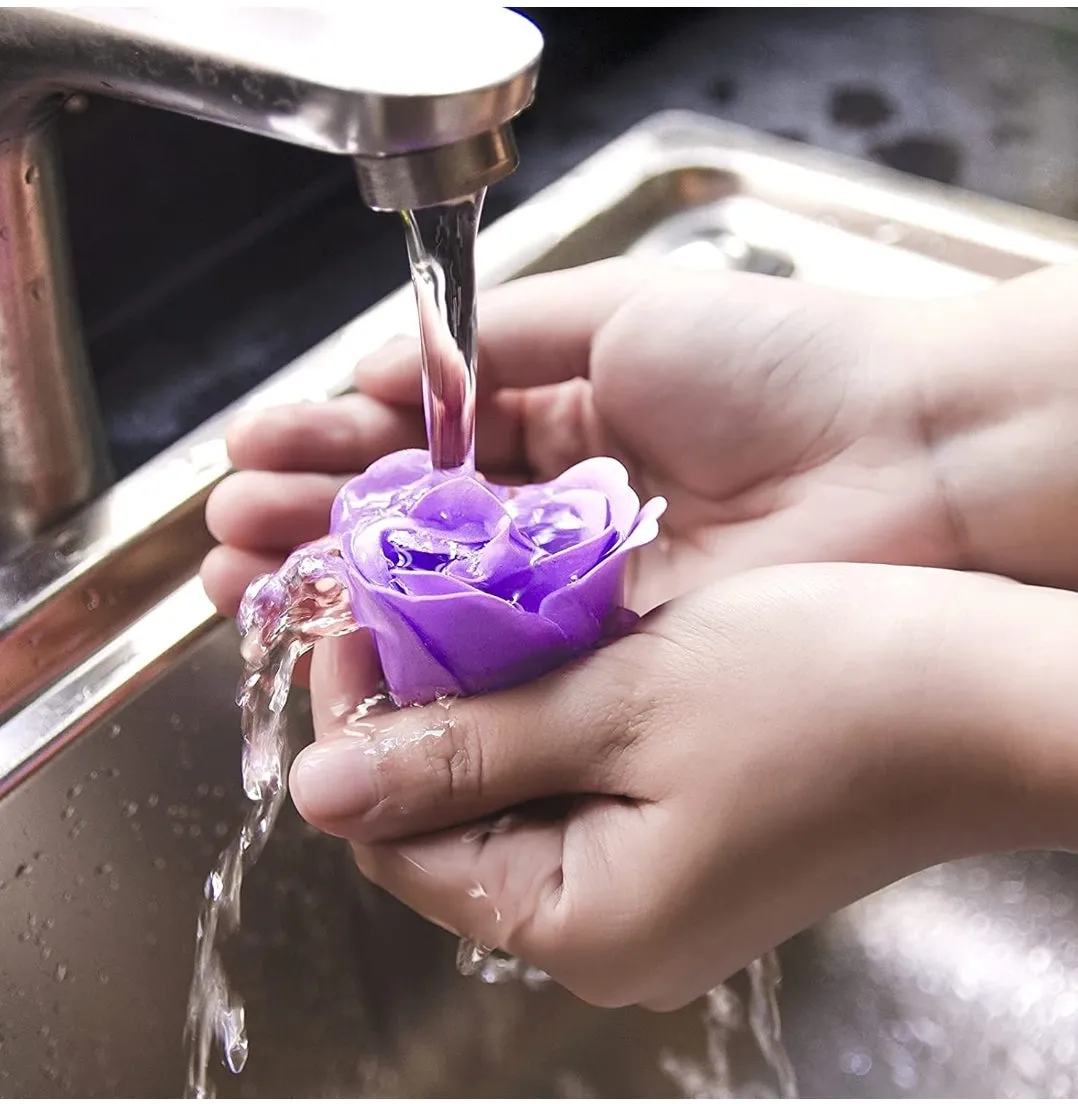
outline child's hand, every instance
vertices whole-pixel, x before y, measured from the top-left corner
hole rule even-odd
[[[398,713],[349,728],[348,714],[373,688],[378,673],[363,635],[318,645],[311,677],[318,742],[300,754],[292,773],[293,799],[312,825],[352,841],[361,871],[428,918],[540,966],[583,999],[602,1005],[641,1003],[663,1010],[689,1001],[766,950],[842,905],[926,865],[978,851],[1073,843],[1078,703],[1073,696],[1072,657],[1078,653],[1078,598],[970,574],[862,565],[807,565],[751,571],[674,602],[644,620],[637,631],[565,670],[513,691]]]
[[[765,277],[699,272],[611,262],[508,284],[484,297],[480,309],[479,467],[494,481],[545,480],[587,456],[609,454],[623,460],[642,499],[661,494],[669,500],[661,541],[644,550],[632,566],[629,604],[639,612],[731,571],[778,562],[836,559],[951,565],[962,556],[924,436],[919,388],[910,368],[909,344],[925,332],[906,326],[896,305]],[[264,412],[232,429],[231,458],[244,471],[224,481],[209,500],[208,524],[223,546],[211,553],[202,570],[206,589],[223,613],[232,613],[252,575],[275,568],[294,545],[325,534],[330,503],[343,479],[390,450],[424,444],[419,358],[413,342],[391,344],[357,368],[358,395]]]
[[[670,500],[662,541],[648,547],[634,564],[630,601],[639,611],[735,570],[791,561],[848,560],[970,568],[1056,586],[1078,587],[1078,371],[1077,268],[1049,269],[976,295],[937,301],[878,301],[765,277],[660,269],[618,261],[520,281],[489,293],[481,303],[479,465],[493,480],[546,480],[587,455],[610,454],[624,461],[642,499],[659,493]],[[207,510],[209,526],[221,543],[202,566],[206,590],[221,611],[230,616],[254,575],[275,569],[294,546],[325,534],[332,497],[345,478],[392,449],[424,445],[418,353],[413,343],[398,341],[357,367],[358,396],[261,412],[233,428],[228,444],[239,471],[216,488]]]

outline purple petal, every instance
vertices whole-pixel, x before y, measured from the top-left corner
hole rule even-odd
[[[406,495],[408,489],[431,474],[429,455],[424,449],[411,449],[392,453],[371,464],[364,473],[353,478],[339,491],[332,507],[330,529],[332,533],[342,533],[363,517],[379,517],[393,503]]]
[[[358,594],[352,599],[356,614],[373,630],[386,679],[400,703],[429,701],[445,691],[433,684],[449,674],[459,688],[450,693],[474,694],[518,684],[550,670],[570,659],[574,651],[559,628],[542,616],[523,612],[504,600],[474,590],[464,594],[455,591],[418,597],[387,589],[366,586],[357,578],[353,583]],[[399,640],[391,633],[393,624],[406,624],[411,631]],[[439,584],[428,579],[430,587],[453,586],[451,579]],[[421,644],[417,652],[412,646],[415,640]]]
[[[414,521],[426,527],[449,532],[456,541],[478,544],[490,539],[503,524],[507,516],[505,506],[485,485],[470,477],[455,477],[432,488],[419,499],[409,513]]]
[[[668,505],[664,498],[651,499],[641,510],[627,538],[585,576],[563,588],[549,593],[539,606],[540,613],[559,625],[569,640],[580,650],[591,646],[603,635],[610,613],[622,604],[622,591],[625,557],[629,552],[650,542],[658,535],[658,520]]]
[[[516,526],[532,543],[551,555],[586,540],[609,529],[611,522],[610,504],[606,494],[592,489],[563,489],[555,494],[549,487],[529,489],[515,497],[509,504]]]
[[[517,596],[527,585],[533,574],[533,564],[536,554],[534,546],[524,540],[506,516],[501,529],[485,546],[480,548],[471,556],[457,560],[447,568],[446,574],[481,591],[494,595],[506,601],[515,601]]]
[[[618,534],[611,528],[578,545],[570,547],[555,555],[542,558],[532,566],[527,585],[520,591],[518,600],[523,607],[529,609],[540,609],[542,602],[548,594],[571,585],[591,572],[611,550],[618,540]]]
[[[404,596],[393,595],[402,599],[400,604],[388,599],[393,592],[368,587],[358,580],[353,580],[351,586],[351,602],[355,620],[370,631],[386,682],[397,705],[428,703],[442,696],[456,696],[465,693],[465,689],[435,654],[428,641],[407,615]]]
[[[594,457],[576,464],[548,485],[556,495],[566,489],[581,488],[594,489],[604,494],[610,502],[611,522],[621,537],[627,535],[636,519],[640,506],[639,498],[629,484],[627,471],[619,461],[608,457]]]
[[[392,573],[394,580],[406,595],[417,598],[421,598],[453,594],[462,595],[475,593],[475,588],[463,581],[456,579],[444,572],[436,572],[424,570],[409,570]]]

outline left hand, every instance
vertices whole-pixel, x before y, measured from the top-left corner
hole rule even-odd
[[[521,688],[348,724],[348,714],[373,689],[378,670],[363,634],[319,645],[311,675],[317,742],[299,755],[291,775],[295,805],[313,826],[350,840],[363,873],[425,916],[452,930],[518,955],[590,1003],[668,1009],[687,1003],[786,938],[847,903],[914,871],[960,855],[1043,844],[1073,819],[1073,707],[1054,727],[1045,710],[1033,738],[1007,730],[989,734],[997,720],[1036,712],[992,702],[987,688],[1004,685],[1013,670],[1041,703],[1050,698],[1006,651],[1018,639],[1036,672],[1067,667],[1059,649],[1075,639],[1078,600],[975,574],[870,565],[800,565],[744,573],[673,602],[643,620],[632,633],[567,668]],[[474,827],[509,810],[514,818],[506,831],[485,834]],[[1060,755],[1036,758],[1053,726]],[[1002,659],[977,654],[1003,645]]]

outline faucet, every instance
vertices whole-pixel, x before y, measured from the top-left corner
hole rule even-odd
[[[361,196],[375,210],[409,210],[459,200],[511,173],[518,161],[510,122],[532,102],[543,43],[539,31],[525,18],[506,9],[441,4],[416,7],[394,0],[393,5],[341,5],[338,9],[14,8],[0,9],[0,560],[97,495],[113,478],[81,329],[66,239],[57,154],[50,119],[70,94],[81,92],[117,97],[354,159]]]

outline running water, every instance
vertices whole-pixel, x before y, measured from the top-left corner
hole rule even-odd
[[[742,999],[728,983],[718,986],[706,994],[703,1020],[706,1038],[705,1064],[668,1054],[662,1057],[661,1066],[686,1097],[696,1099],[797,1098],[798,1092],[794,1071],[781,1041],[781,1023],[778,1000],[781,972],[777,951],[772,951],[747,967],[749,988],[747,1013]],[[773,1087],[754,1080],[738,1085],[733,1072],[730,1053],[733,1041],[747,1024],[759,1053],[774,1079]]]
[[[793,1099],[798,1096],[796,1077],[790,1060],[781,1039],[781,1019],[777,994],[781,983],[781,967],[777,951],[773,950],[748,966],[748,973],[750,985],[749,1026],[761,1055],[775,1077],[780,1098]]]
[[[477,335],[475,245],[485,192],[481,191],[459,202],[404,213],[407,247],[420,322],[426,423],[432,466],[437,470],[475,470],[475,423]]]
[[[237,696],[244,740],[242,771],[244,789],[250,804],[239,832],[222,853],[206,881],[196,934],[195,966],[188,1002],[185,1036],[187,1055],[185,1098],[207,1098],[215,1095],[209,1072],[215,1040],[222,1047],[226,1065],[234,1074],[242,1071],[249,1051],[243,1002],[229,984],[219,950],[240,925],[243,876],[260,856],[286,797],[287,774],[292,754],[285,711],[295,663],[319,638],[346,634],[356,628],[343,580],[327,575],[327,565],[339,558],[328,539],[318,548],[309,546],[294,554],[278,574],[264,577],[260,587],[249,589],[240,612],[244,674]]]

